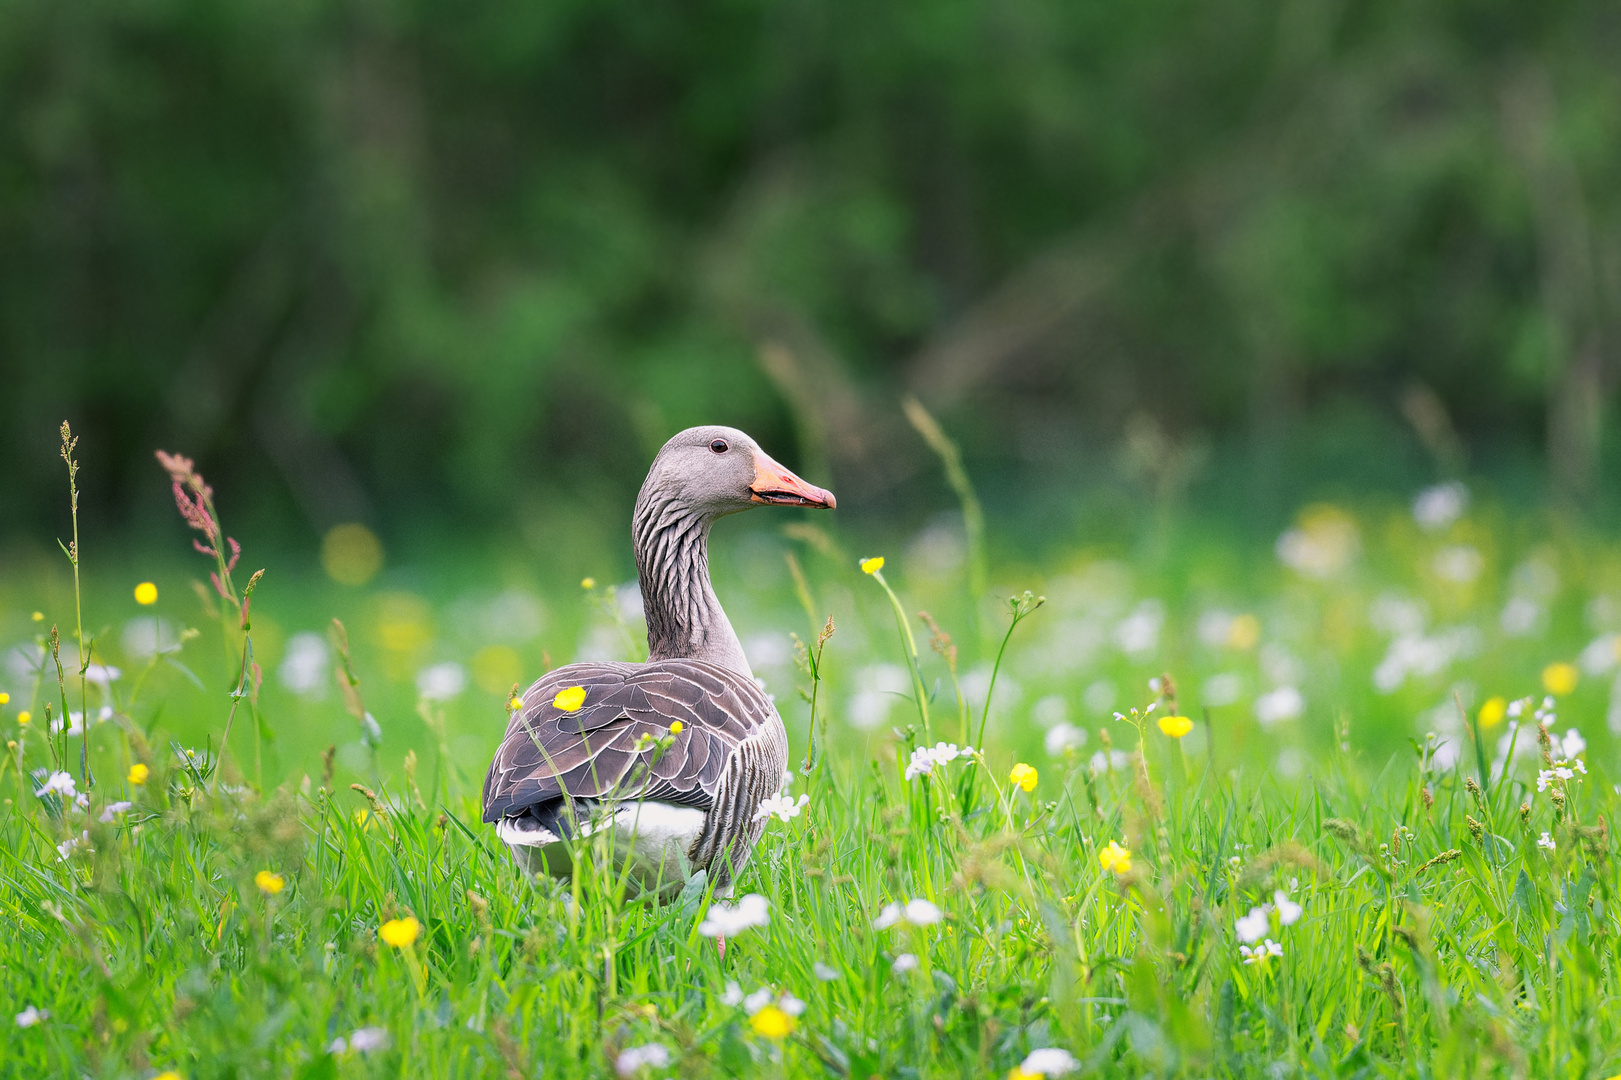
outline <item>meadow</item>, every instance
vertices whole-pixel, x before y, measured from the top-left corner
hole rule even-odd
[[[796,767],[784,803],[729,904],[695,886],[664,907],[637,898],[587,844],[573,881],[525,880],[479,818],[479,788],[514,686],[576,656],[640,657],[641,627],[625,539],[541,567],[515,555],[396,566],[360,528],[328,537],[322,564],[260,567],[250,536],[228,544],[230,493],[180,492],[225,529],[193,530],[207,554],[157,559],[65,550],[10,565],[0,587],[4,818],[0,818],[0,1055],[6,1075],[107,1077],[602,1076],[1610,1077],[1621,1072],[1613,772],[1621,717],[1621,546],[1554,514],[1497,506],[1453,482],[1414,493],[1303,506],[1293,526],[1261,543],[1212,521],[1163,519],[1130,544],[1058,536],[1039,557],[987,555],[949,511],[913,536],[850,536],[835,520],[724,523],[714,541],[717,588],[788,726]]]

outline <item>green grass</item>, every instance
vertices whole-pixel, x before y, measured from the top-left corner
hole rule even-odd
[[[1609,676],[1587,675],[1560,703],[1556,735],[1577,726],[1590,744],[1562,809],[1535,785],[1537,753],[1492,770],[1500,723],[1475,752],[1472,718],[1486,697],[1540,695],[1544,665],[1573,659],[1610,621],[1617,552],[1606,540],[1482,510],[1433,535],[1416,528],[1402,505],[1357,506],[1347,563],[1317,579],[1185,521],[1134,556],[1055,545],[1040,567],[993,566],[992,579],[1047,595],[1008,644],[979,760],[960,759],[912,782],[901,778],[912,745],[978,735],[983,689],[1009,613],[964,604],[962,566],[908,574],[927,546],[894,544],[886,566],[899,608],[833,536],[803,547],[772,532],[717,536],[720,590],[747,643],[766,631],[809,638],[829,611],[838,625],[819,668],[820,762],[792,786],[811,798],[800,818],[771,825],[737,891],[767,897],[771,922],[729,938],[724,957],[697,931],[707,901],[654,907],[625,894],[599,859],[568,884],[524,881],[478,817],[477,788],[504,722],[499,675],[515,658],[526,680],[588,640],[630,651],[597,596],[506,567],[386,576],[376,588],[339,590],[298,567],[267,572],[253,607],[264,689],[237,717],[218,792],[207,775],[240,670],[227,619],[205,616],[180,567],[143,573],[86,566],[85,618],[101,661],[120,664],[112,721],[91,727],[89,811],[36,797],[30,770],[54,767],[38,731],[57,682],[9,678],[0,728],[15,743],[0,774],[1,1058],[8,1076],[608,1076],[625,1047],[662,1044],[671,1062],[640,1076],[1004,1076],[1037,1047],[1063,1047],[1093,1076],[1610,1076],[1621,1071],[1612,739],[1605,728]],[[329,677],[322,697],[291,692],[280,679],[294,631],[321,630],[333,614],[346,620],[360,692],[383,734],[366,741]],[[1389,652],[1393,594],[1425,609],[1425,628],[1474,627],[1466,652],[1381,692],[1373,678]],[[25,643],[72,611],[56,571],[33,567],[0,583],[0,644]],[[123,650],[120,624],[152,615],[126,598],[135,580],[159,578],[158,615],[203,632],[151,669]],[[1141,708],[1157,698],[1147,680],[1170,670],[1195,729],[1178,743],[1156,728],[1109,720],[1104,698]],[[1304,910],[1292,926],[1267,916],[1282,956],[1245,965],[1235,925],[1281,889]],[[807,743],[806,668],[762,664],[788,725],[796,763]],[[786,1038],[762,1035],[728,984],[748,995],[764,987],[805,1003]],[[467,664],[474,682],[449,702],[417,702],[417,674],[446,659]],[[965,703],[914,611],[981,631],[958,642]],[[544,599],[541,624],[497,632],[490,597],[514,587]],[[1253,702],[1282,680],[1302,690],[1302,715],[1262,726]],[[1472,719],[1449,736],[1463,751],[1441,768],[1423,732],[1442,728],[1454,691]],[[873,928],[884,906],[919,897],[939,905],[940,923]],[[1048,755],[1041,730],[1060,717],[1090,732],[1086,746]],[[1436,558],[1465,544],[1483,560],[1471,583],[1448,579]],[[333,1041],[374,1026],[389,1033],[386,1048],[329,1054]],[[403,949],[379,941],[381,923],[410,915],[422,936]],[[1507,634],[1500,616],[1517,595],[1537,606],[1527,634]],[[885,662],[906,673],[876,728],[854,726],[884,698]],[[1105,871],[1098,855],[1112,840],[1131,850],[1129,870]],[[782,552],[791,547],[806,566],[802,605]],[[1018,761],[1040,770],[1031,794],[1008,783]],[[920,656],[913,678],[896,612],[910,622]],[[89,846],[60,859],[56,845],[84,830]],[[926,738],[910,686],[924,689],[931,728]],[[8,1018],[32,1005],[49,1018],[25,1028]],[[284,877],[274,896],[255,885],[259,870]],[[1243,693],[1213,706],[1220,674]],[[134,805],[108,825],[98,818],[114,799]],[[124,780],[135,761],[152,769],[144,785]],[[70,702],[79,680],[63,644]],[[1221,624],[1215,609],[1258,618]]]

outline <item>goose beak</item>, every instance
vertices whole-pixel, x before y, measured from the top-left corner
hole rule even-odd
[[[755,478],[750,487],[752,502],[761,504],[799,506],[824,509],[836,508],[836,499],[831,492],[808,483],[763,453],[755,451]]]

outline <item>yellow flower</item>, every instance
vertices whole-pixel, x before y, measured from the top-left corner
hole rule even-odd
[[[168,1070],[153,1077],[152,1080],[181,1080],[180,1074],[173,1070]]]
[[[684,723],[678,720],[676,720],[671,722],[669,729],[670,735],[675,735],[684,730]]]
[[[34,611],[31,616],[32,620],[36,622],[42,622],[45,617],[42,611]]]
[[[390,920],[382,924],[379,930],[379,937],[387,944],[398,949],[403,949],[413,944],[421,933],[421,924],[413,917],[406,918]]]
[[[574,712],[582,707],[586,699],[586,690],[580,686],[572,686],[558,692],[553,700],[553,707],[565,712]]]
[[[130,767],[127,777],[129,783],[133,785],[144,785],[150,775],[150,769],[146,764],[138,762]]]
[[[1099,863],[1105,871],[1111,871],[1117,874],[1123,874],[1129,872],[1131,868],[1131,852],[1112,839],[1109,844],[1099,854]]]
[[[514,695],[507,703],[509,710],[514,712],[521,711],[524,705],[522,698]]]
[[[1494,696],[1483,703],[1478,714],[1478,721],[1481,727],[1486,728],[1494,727],[1505,719],[1507,703],[1502,696]]]
[[[4,692],[0,692],[0,705],[8,704],[10,700],[9,693]]]
[[[773,1039],[783,1039],[792,1031],[796,1021],[777,1005],[767,1005],[754,1014],[749,1021],[756,1034]]]
[[[862,572],[869,575],[874,574],[883,568],[886,559],[882,556],[863,558],[859,565]]]
[[[255,877],[255,884],[263,892],[268,895],[275,895],[282,891],[286,883],[282,876],[267,870],[260,870]]]
[[[31,713],[25,709],[17,714],[17,721],[20,726],[28,726],[31,722]]]
[[[581,587],[586,590],[591,590],[595,588],[596,583],[594,578],[589,576],[581,579]]]
[[[1557,662],[1549,665],[1542,671],[1542,683],[1547,692],[1556,696],[1569,695],[1576,687],[1579,677],[1578,669],[1574,665],[1567,662]]]
[[[1043,1080],[1043,1074],[1027,1072],[1020,1066],[1015,1066],[1008,1072],[1008,1080]]]
[[[1242,614],[1233,619],[1228,628],[1227,643],[1230,647],[1241,650],[1248,650],[1256,644],[1262,631],[1259,619],[1254,614]]]
[[[1166,715],[1160,717],[1157,723],[1160,730],[1165,734],[1175,739],[1180,739],[1189,733],[1193,727],[1193,723],[1189,717],[1177,715]]]
[[[158,600],[158,591],[155,584],[149,581],[138,584],[134,590],[134,598],[139,605],[150,606]]]
[[[1015,765],[1009,775],[1010,782],[1028,792],[1033,791],[1038,781],[1038,771],[1029,765],[1021,762]]]

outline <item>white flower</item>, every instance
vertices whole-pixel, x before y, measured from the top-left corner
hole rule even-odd
[[[743,1002],[744,997],[740,987],[736,981],[728,980],[721,996],[722,1003],[728,1006],[735,1007]]]
[[[710,907],[705,919],[699,926],[699,933],[708,937],[732,937],[751,927],[762,927],[769,924],[769,902],[759,893],[746,894],[733,908],[723,904],[715,904]]]
[[[1446,528],[1463,515],[1469,505],[1469,490],[1459,481],[1451,481],[1427,488],[1420,492],[1413,501],[1412,514],[1415,522],[1426,531],[1435,532]]]
[[[935,768],[948,763],[960,757],[972,755],[974,751],[971,747],[960,747],[942,741],[932,747],[919,747],[913,750],[908,764],[905,770],[904,779],[910,780],[920,775],[931,775]]]
[[[839,972],[830,966],[820,961],[813,963],[813,973],[818,980],[825,982],[829,982],[838,980],[840,976]]]
[[[1454,545],[1442,549],[1435,555],[1432,566],[1437,577],[1454,584],[1467,585],[1476,580],[1484,567],[1485,561],[1479,550],[1469,545]]]
[[[1047,731],[1044,738],[1044,745],[1049,756],[1058,757],[1071,747],[1077,748],[1084,745],[1087,739],[1087,731],[1065,721],[1059,721]]]
[[[49,1018],[49,1013],[33,1005],[29,1005],[15,1016],[15,1022],[18,1027],[25,1028],[31,1027],[41,1023]]]
[[[91,850],[89,846],[88,831],[86,830],[77,837],[70,836],[56,846],[60,859],[67,860],[73,852],[81,848],[87,851]]]
[[[1262,938],[1270,928],[1269,911],[1267,905],[1251,908],[1248,914],[1236,920],[1235,925],[1236,934],[1242,942],[1252,943]]]
[[[113,823],[117,817],[128,811],[133,806],[132,802],[126,801],[119,801],[109,804],[104,808],[99,820],[103,823]]]
[[[788,1015],[797,1017],[805,1011],[807,1003],[785,991],[778,1000],[778,1007]]]
[[[1549,851],[1554,851],[1556,848],[1556,843],[1548,831],[1544,831],[1541,835],[1537,842],[1537,846]]]
[[[1565,759],[1572,759],[1586,750],[1588,744],[1576,728],[1570,728],[1562,738],[1557,738],[1553,741],[1560,749]]]
[[[447,661],[423,669],[418,675],[416,680],[419,693],[422,698],[434,701],[442,701],[454,698],[461,694],[466,687],[467,675],[462,665],[453,661]]]
[[[1294,924],[1301,916],[1303,912],[1303,906],[1290,899],[1286,893],[1278,889],[1274,894],[1274,905],[1279,915],[1280,923],[1285,926]]]
[[[911,953],[903,953],[896,957],[891,966],[894,974],[899,975],[904,975],[916,969],[919,963],[917,956]]]
[[[373,1026],[358,1029],[351,1034],[348,1040],[348,1049],[355,1052],[369,1052],[387,1047],[390,1040],[388,1032],[385,1028]]]
[[[925,899],[911,899],[904,906],[893,902],[885,906],[873,923],[874,929],[883,930],[902,922],[921,927],[936,924],[942,919],[942,913],[938,906]]]
[[[1267,937],[1263,944],[1254,946],[1241,945],[1240,951],[1244,958],[1244,965],[1261,964],[1271,957],[1280,957],[1283,953],[1282,945]]]
[[[1255,711],[1257,719],[1263,726],[1270,726],[1279,722],[1297,718],[1303,713],[1305,706],[1305,699],[1299,690],[1292,686],[1279,687],[1260,696],[1255,703]]]
[[[775,996],[774,991],[768,987],[763,987],[744,998],[742,1004],[748,1015],[752,1016],[771,1004]]]
[[[810,800],[808,795],[802,793],[796,803],[790,795],[773,796],[761,801],[753,818],[757,821],[775,815],[780,821],[787,822],[798,816]]]
[[[278,677],[285,688],[300,696],[316,696],[321,694],[332,677],[329,648],[323,635],[312,631],[304,631],[294,635],[288,640],[285,656],[278,669]]]
[[[119,680],[122,674],[121,670],[115,667],[93,663],[87,666],[85,673],[86,681],[98,685],[104,692],[108,689],[111,682]]]
[[[615,1061],[615,1069],[620,1077],[630,1077],[644,1067],[663,1068],[670,1064],[671,1056],[667,1048],[660,1044],[652,1043],[645,1045],[627,1048],[620,1053]]]
[[[58,771],[50,774],[42,786],[35,791],[36,797],[43,797],[48,794],[56,794],[70,800],[76,797],[77,793],[75,781],[71,774],[64,771]]]
[[[1019,1066],[1019,1071],[1028,1074],[1048,1076],[1059,1076],[1072,1071],[1079,1067],[1079,1063],[1069,1051],[1059,1048],[1040,1048],[1032,1051]]]

